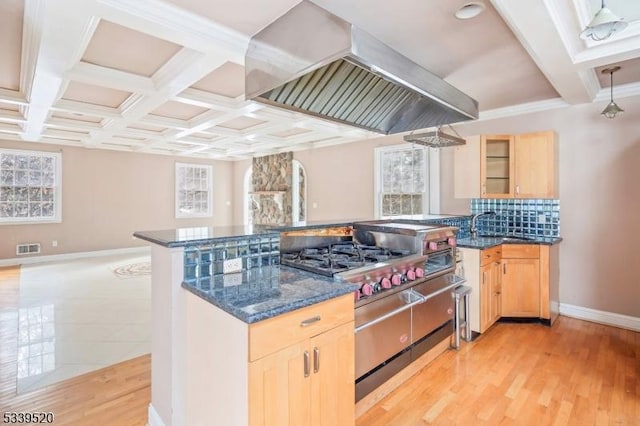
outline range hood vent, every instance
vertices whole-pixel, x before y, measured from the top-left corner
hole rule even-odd
[[[304,0],[251,38],[245,61],[245,98],[384,134],[391,134],[454,123],[478,118],[478,105],[476,101],[449,84],[353,25],[308,1]]]
[[[440,148],[454,146],[465,145],[466,143],[465,139],[445,133],[439,128],[435,130],[417,134],[410,134],[403,137],[404,141],[434,148]]]

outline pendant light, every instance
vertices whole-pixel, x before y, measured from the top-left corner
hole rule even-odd
[[[619,32],[623,30],[627,27],[628,23],[621,18],[614,14],[611,10],[606,7],[605,0],[602,0],[601,5],[601,9],[596,13],[591,21],[581,33],[580,37],[585,40],[589,38],[595,41],[601,41],[607,39],[616,32]]]
[[[621,113],[625,111],[617,105],[613,100],[613,73],[621,69],[621,66],[615,66],[613,67],[604,69],[601,71],[603,74],[610,73],[610,89],[611,93],[610,102],[604,109],[601,114],[610,119],[614,118]]]

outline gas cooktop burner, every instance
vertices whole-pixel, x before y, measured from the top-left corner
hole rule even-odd
[[[286,253],[282,254],[282,263],[286,265],[296,267],[328,276],[332,276],[339,273],[377,263],[387,261],[409,255],[410,250],[399,250],[363,245],[351,242],[342,242],[340,243],[318,248],[306,248],[294,253]]]

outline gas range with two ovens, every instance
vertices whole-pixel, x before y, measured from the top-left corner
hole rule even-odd
[[[353,224],[352,239],[321,240],[324,244],[319,245],[315,240],[309,238],[309,244],[289,244],[285,233],[281,246],[297,246],[296,250],[282,252],[281,264],[333,277],[337,280],[358,284],[359,289],[354,292],[355,308],[356,402],[418,357],[453,333],[454,305],[452,291],[464,281],[454,275],[456,238],[457,228],[439,225],[420,225],[379,221]]]

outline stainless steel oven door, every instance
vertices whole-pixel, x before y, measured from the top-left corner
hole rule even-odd
[[[355,313],[355,325],[356,329],[355,340],[355,375],[357,379],[411,344],[411,306],[419,301],[408,296],[408,292],[402,291],[377,300],[373,302],[356,308]]]
[[[427,297],[429,299],[412,307],[412,343],[418,341],[448,321],[453,319],[454,309],[454,299],[452,296],[453,287],[464,281],[452,274],[446,274],[428,280],[415,286],[414,290],[418,293]],[[430,295],[444,289],[448,289],[432,297]]]

